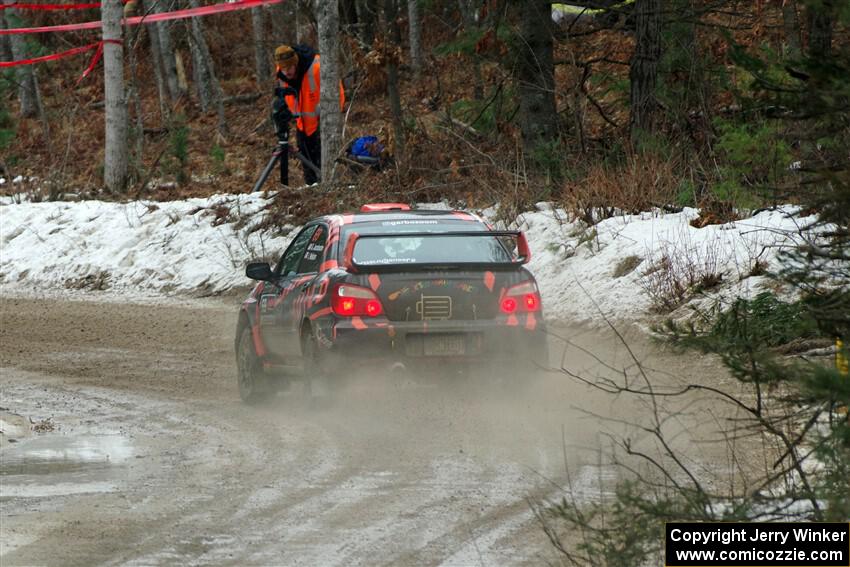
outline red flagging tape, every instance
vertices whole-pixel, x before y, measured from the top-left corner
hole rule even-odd
[[[29,10],[41,10],[46,11],[69,10],[93,9],[102,7],[100,2],[69,4],[27,3],[12,2],[14,3],[0,5],[0,10],[8,9]],[[122,0],[125,4],[130,0]]]
[[[68,50],[64,52],[39,57],[30,59],[7,62],[0,62],[0,68],[13,67],[13,66],[35,64],[43,62],[52,61],[80,54],[96,48],[96,51],[89,65],[78,80],[77,85],[86,77],[90,74],[102,56],[104,43],[112,43],[122,45],[121,41],[109,39],[111,40],[104,40]]]
[[[75,86],[77,86],[89,75],[101,58],[103,54],[104,43],[111,43],[119,45],[123,42],[113,39],[98,41],[96,52],[87,68],[76,82]]]
[[[59,53],[34,58],[7,62],[0,61],[0,68],[12,67],[20,65],[28,65],[57,60],[75,55],[97,48],[100,44],[100,42],[96,42],[84,46],[75,48]]]
[[[148,24],[163,21],[173,20],[224,13],[280,3],[285,0],[239,0],[234,2],[181,10],[171,12],[152,14],[123,19],[121,25],[131,25]],[[82,23],[26,28],[0,29],[0,35],[30,34],[51,32],[74,31],[92,29],[99,29],[102,24],[101,20]]]

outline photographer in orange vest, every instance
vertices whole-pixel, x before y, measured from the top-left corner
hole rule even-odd
[[[311,47],[304,45],[289,46],[281,44],[275,51],[276,75],[281,87],[293,89],[295,94],[286,95],[285,100],[290,111],[297,116],[296,125],[296,139],[300,152],[321,170],[321,138],[319,129],[320,119],[320,56]],[[304,164],[303,168],[305,181],[308,185],[315,183],[320,179],[313,170]],[[340,83],[340,107],[344,105],[344,90]]]

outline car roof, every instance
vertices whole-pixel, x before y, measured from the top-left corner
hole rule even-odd
[[[427,220],[462,221],[485,224],[477,215],[465,211],[449,210],[408,210],[404,211],[355,212],[339,215],[330,215],[321,218],[327,222],[344,225],[372,222],[380,222],[398,220]]]

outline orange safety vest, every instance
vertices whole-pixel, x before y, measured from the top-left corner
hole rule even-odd
[[[285,99],[291,111],[295,114],[300,114],[296,122],[297,129],[303,132],[308,136],[314,134],[319,127],[320,117],[320,57],[317,53],[301,82],[300,92],[295,95],[287,95]],[[340,108],[344,106],[345,97],[342,82],[340,82]]]

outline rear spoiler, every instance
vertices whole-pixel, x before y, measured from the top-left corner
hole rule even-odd
[[[365,234],[351,233],[344,251],[343,260],[343,268],[351,272],[357,272],[362,268],[372,272],[385,271],[397,271],[401,268],[406,271],[421,270],[459,269],[488,269],[492,270],[507,269],[515,269],[527,263],[531,257],[531,252],[525,234],[521,231],[454,231],[450,232],[416,232]],[[354,250],[358,240],[365,239],[411,237],[474,237],[484,236],[493,237],[515,237],[517,241],[517,256],[515,260],[509,263],[479,262],[435,262],[411,264],[381,264],[359,265],[354,262]]]

